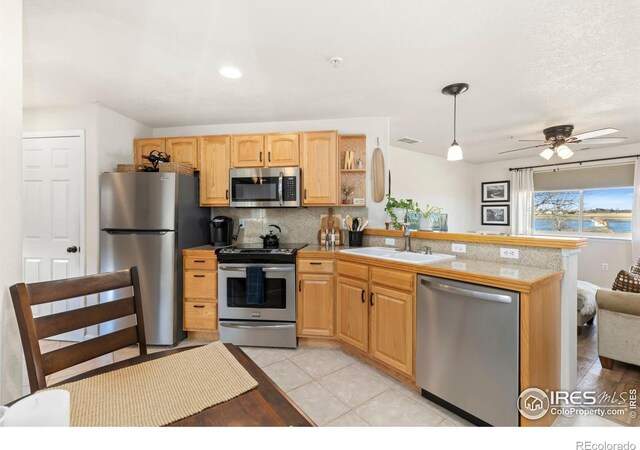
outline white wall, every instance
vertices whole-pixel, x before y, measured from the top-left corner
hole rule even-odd
[[[578,259],[578,278],[610,289],[615,276],[620,269],[627,268],[632,263],[631,248],[631,242],[623,240],[611,240],[590,238],[587,248],[583,249]],[[510,227],[488,226],[482,226],[480,216],[481,182],[491,181],[510,180],[511,176],[510,168],[547,164],[549,164],[537,155],[532,157],[517,159],[474,165],[475,180],[474,185],[474,207],[477,212],[473,218],[474,224],[473,229],[497,232],[510,232]],[[633,155],[640,154],[640,144],[631,144],[601,149],[595,149],[578,152],[568,162],[576,162],[594,159]],[[601,271],[602,263],[609,263],[609,271]]]
[[[317,120],[228,124],[219,124],[157,128],[153,130],[154,137],[162,137],[204,135],[234,134],[280,132],[335,130],[342,134],[366,134],[367,168],[371,167],[371,159],[378,137],[385,160],[385,168],[389,163],[389,121],[388,117],[368,117],[366,118],[352,118]],[[367,198],[369,227],[376,228],[384,228],[385,215],[384,210],[385,201],[374,204],[371,195],[371,183],[368,179],[367,186]]]
[[[389,147],[389,166],[392,175],[391,188],[391,195],[396,198],[408,198],[418,202],[421,207],[428,205],[441,207],[444,213],[448,213],[448,226],[450,232],[466,232],[472,229],[474,224],[472,219],[476,209],[472,197],[474,193],[473,184],[470,180],[473,176],[473,165],[463,162],[450,162],[443,158],[396,147]]]
[[[141,123],[96,104],[86,104],[86,105],[25,109],[23,123],[24,131],[39,131],[73,129],[85,129],[85,236],[84,250],[86,274],[98,273],[99,260],[99,174],[105,171],[113,170],[117,163],[133,163],[133,139],[139,137],[152,137],[152,129]]]
[[[22,122],[22,0],[0,0],[0,156],[0,299],[0,405],[22,396],[22,350],[14,312],[8,288],[21,280],[21,242],[18,238],[21,234],[21,144]]]

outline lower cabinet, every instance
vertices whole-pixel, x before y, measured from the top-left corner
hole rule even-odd
[[[368,352],[368,338],[369,332],[368,327],[369,317],[368,294],[368,282],[342,277],[338,277],[337,304],[337,322],[338,326],[337,335],[338,339],[347,343],[365,352]]]
[[[373,358],[411,377],[414,371],[415,274],[353,263],[338,262],[337,300],[337,335],[338,339],[368,354]],[[351,275],[360,279],[350,278]]]
[[[183,303],[184,309],[184,317],[183,321],[184,329],[188,331],[202,331],[209,332],[217,330],[217,302],[208,302],[186,301]]]
[[[414,319],[413,306],[413,294],[395,290],[373,284],[371,288],[370,299],[370,338],[369,353],[375,358],[404,373],[411,374],[413,370],[413,323]]]
[[[322,274],[304,273],[298,275],[297,331],[297,335],[301,337],[313,337],[317,336],[328,337],[334,336],[334,276],[331,274]]]
[[[217,275],[217,258],[213,256],[188,255],[183,257],[184,267],[183,278],[184,282],[183,289],[183,330],[191,332],[206,332],[210,333],[218,331]]]

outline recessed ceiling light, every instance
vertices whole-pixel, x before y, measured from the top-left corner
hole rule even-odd
[[[223,76],[227,78],[235,79],[239,78],[243,75],[242,74],[239,69],[232,67],[225,67],[221,69],[220,69],[219,73]]]

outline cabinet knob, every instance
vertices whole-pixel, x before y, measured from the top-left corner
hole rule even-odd
[[[203,278],[206,276],[204,275],[192,275],[196,278]]]
[[[259,155],[259,161],[262,162],[262,152],[260,152]]]
[[[363,288],[361,294],[361,299],[362,303],[365,303],[366,299],[365,301],[365,291]]]
[[[229,200],[229,190],[227,189],[225,194],[226,200]]]
[[[301,291],[301,280],[299,280],[298,289],[300,293]]]
[[[206,306],[202,305],[193,305],[194,308],[203,308]]]
[[[304,192],[304,199],[307,199],[307,190],[305,187]]]
[[[370,293],[370,305],[373,306],[374,306],[374,300],[373,302],[374,297],[374,293],[372,293],[374,292]]]

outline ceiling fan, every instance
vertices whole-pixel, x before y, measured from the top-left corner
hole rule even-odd
[[[539,154],[548,161],[555,153],[562,159],[570,158],[574,153],[567,144],[575,144],[583,142],[586,144],[612,144],[624,142],[627,137],[619,137],[602,138],[600,137],[620,131],[614,128],[606,128],[573,135],[572,134],[574,127],[573,125],[558,125],[543,129],[545,140],[518,140],[521,142],[543,142],[540,144],[501,152],[498,154],[505,154],[535,148],[548,147]]]

